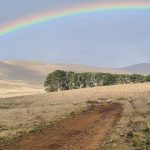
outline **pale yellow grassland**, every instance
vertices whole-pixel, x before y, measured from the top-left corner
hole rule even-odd
[[[19,96],[26,95],[30,95],[40,93],[45,93],[44,87],[43,87],[40,85],[34,85],[26,83],[22,81],[16,81],[0,80],[0,98],[9,97]]]
[[[150,83],[144,83],[140,84],[119,85],[99,87],[81,89],[50,93],[40,94],[28,96],[24,96],[8,98],[0,99],[0,139],[7,138],[11,138],[15,136],[18,136],[24,133],[34,129],[36,125],[45,124],[45,125],[64,117],[73,111],[81,110],[87,106],[87,101],[91,100],[95,101],[99,98],[104,100],[113,99],[113,101],[119,102],[123,103],[124,107],[123,116],[120,121],[117,129],[114,129],[115,131],[112,136],[116,140],[121,137],[116,136],[119,134],[125,133],[125,129],[128,123],[132,119],[134,121],[144,119],[138,114],[146,114],[149,110],[149,105],[147,106],[148,103],[150,103],[149,99],[150,97]],[[135,100],[132,105],[128,101],[134,98]],[[77,105],[74,105],[75,100],[77,103]],[[134,112],[136,117],[133,118]],[[109,142],[108,146],[113,143]]]

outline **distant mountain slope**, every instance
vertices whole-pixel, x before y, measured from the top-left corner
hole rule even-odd
[[[26,82],[31,82],[36,83],[41,82],[41,78],[43,78],[42,74],[37,70],[37,71],[33,69],[32,70],[32,65],[29,63],[23,65],[21,62],[0,62],[0,79],[3,80],[22,80]]]
[[[100,72],[119,73],[135,73],[146,74],[150,74],[150,64],[140,64],[127,67],[123,68],[116,69],[108,68],[101,68],[88,66],[84,65],[66,64],[52,64],[39,62],[33,61],[1,61],[0,64],[0,80],[7,80],[14,81],[21,80],[27,83],[38,84],[43,84],[44,81],[48,73],[58,69],[61,70],[71,71],[78,72]]]
[[[145,74],[150,74],[150,63],[141,63],[143,64],[138,64],[130,66],[124,68],[120,68],[123,69],[125,71],[134,73]]]
[[[126,71],[119,69],[102,68],[92,67],[84,65],[63,64],[52,64],[30,61],[1,61],[0,64],[0,79],[3,80],[22,80],[25,82],[30,83],[34,83],[43,84],[44,81],[48,73],[58,69],[62,70],[78,72],[101,72],[120,73],[126,73]]]

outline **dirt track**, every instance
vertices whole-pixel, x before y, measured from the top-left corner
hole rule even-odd
[[[29,136],[28,138],[23,140],[18,143],[17,143],[5,148],[7,150],[80,150],[99,150],[106,135],[120,117],[121,116],[122,108],[120,104],[112,103],[114,104],[103,104],[103,106],[98,105],[91,108],[85,112],[79,115],[77,115],[60,123],[53,127],[45,129],[40,133],[36,135]]]

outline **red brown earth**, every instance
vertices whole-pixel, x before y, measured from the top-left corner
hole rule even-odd
[[[116,103],[111,103],[113,104],[107,104],[97,105],[80,114],[76,115],[75,116],[65,120],[50,128],[43,129],[39,134],[32,135],[28,137],[27,138],[8,146],[2,148],[5,150],[100,150],[103,142],[107,134],[116,123],[119,119],[121,117],[122,107],[121,105]]]

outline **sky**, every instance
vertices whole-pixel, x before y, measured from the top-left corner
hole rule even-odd
[[[120,12],[100,13],[84,15],[62,19],[50,22],[45,23],[21,30],[0,38],[0,60],[25,60],[40,61],[52,63],[82,64],[87,65],[101,67],[122,67],[135,64],[142,63],[150,63],[150,11],[127,11],[125,12]],[[7,23],[30,16],[38,14],[42,12],[49,11],[61,8],[67,8],[91,2],[91,0],[29,0],[0,0],[0,26]],[[104,2],[104,0],[92,0],[92,2]],[[105,2],[117,2],[117,0],[105,0]],[[142,2],[145,0],[141,0]]]

